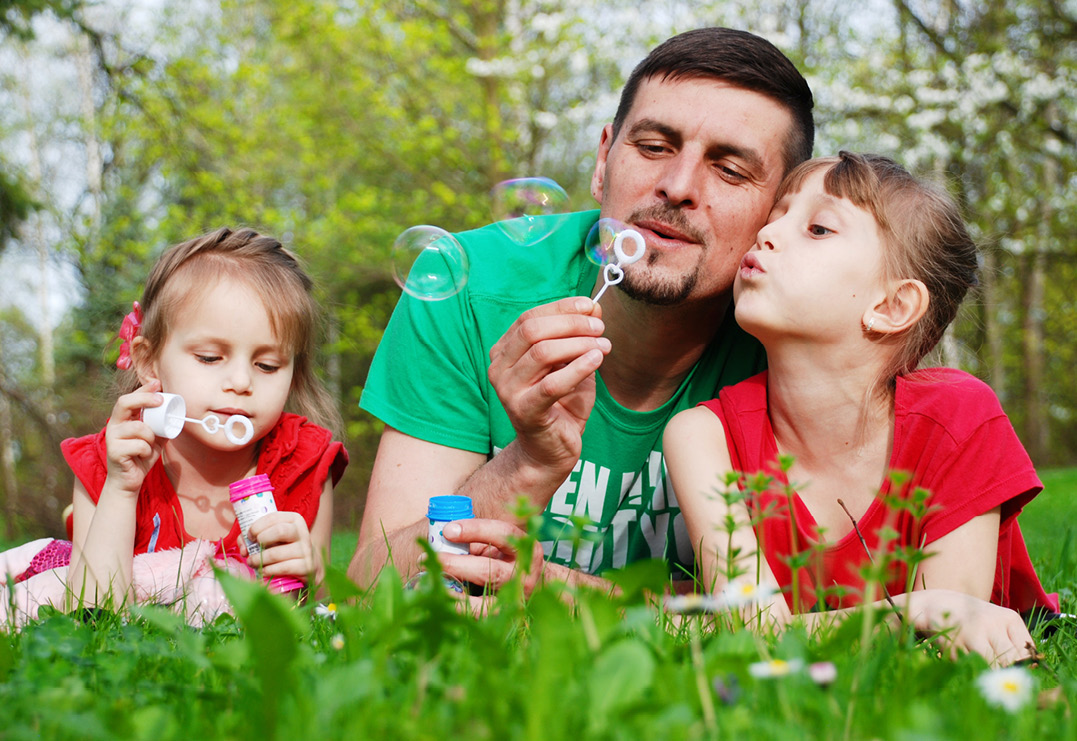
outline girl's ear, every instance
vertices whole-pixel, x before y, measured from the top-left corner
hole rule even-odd
[[[145,385],[153,380],[158,380],[156,365],[151,359],[152,353],[150,343],[140,334],[131,340],[131,356],[134,368],[141,384]]]
[[[864,327],[870,332],[876,332],[886,334],[895,334],[903,332],[911,328],[923,317],[929,306],[930,296],[924,282],[914,279],[902,279],[895,284],[887,295],[870,309],[863,318]]]

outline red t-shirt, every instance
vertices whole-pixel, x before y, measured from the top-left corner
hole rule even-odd
[[[269,476],[278,510],[301,513],[309,528],[314,525],[325,480],[331,476],[334,485],[340,480],[349,459],[342,443],[334,441],[329,431],[293,414],[285,414],[261,442],[256,471]],[[165,472],[163,464],[159,459],[148,473],[140,491],[136,509],[136,527],[133,555],[183,546],[194,539],[184,528],[182,509],[177,495]],[[61,447],[65,459],[96,505],[107,474],[107,455],[104,430],[96,434],[63,440]],[[237,540],[241,530],[237,521],[219,544],[217,556],[238,555]]]
[[[1058,610],[1057,595],[1046,595],[1032,566],[1017,521],[1018,512],[1043,488],[1032,464],[991,388],[977,378],[956,369],[927,369],[896,378],[893,452],[887,470],[910,473],[910,479],[895,489],[889,479],[881,483],[880,492],[856,525],[873,556],[879,547],[880,530],[887,527],[898,533],[890,548],[919,548],[930,553],[930,544],[975,517],[1000,506],[1001,515],[996,573],[991,602],[1023,611],[1038,605]],[[795,534],[796,552],[805,553],[814,547],[816,551],[797,574],[802,611],[813,609],[818,589],[827,590],[826,601],[832,608],[858,604],[864,584],[860,571],[871,562],[855,528],[839,540],[820,547],[813,517],[796,492],[787,495],[788,480],[777,464],[778,451],[767,408],[767,372],[722,390],[718,399],[702,404],[717,414],[723,423],[733,468],[744,473],[762,472],[774,478],[767,490],[750,501],[754,517],[768,513],[754,529],[776,579],[786,588],[793,582],[789,559]],[[893,497],[907,503],[917,487],[929,492],[926,515],[886,504],[883,497]],[[888,574],[887,588],[892,595],[907,591],[905,562],[897,562]],[[786,592],[787,601],[793,609],[793,594]]]

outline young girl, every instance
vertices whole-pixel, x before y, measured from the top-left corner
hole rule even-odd
[[[347,454],[330,430],[339,429],[339,416],[313,369],[317,308],[311,294],[312,283],[293,255],[276,240],[247,229],[222,229],[166,250],[150,273],[141,301],[123,323],[120,367],[129,369],[106,427],[97,434],[63,441],[62,452],[75,474],[72,547],[67,587],[74,605],[118,606],[131,598],[134,556],[177,548],[198,539],[215,543],[218,557],[247,557],[229,497],[229,484],[260,472],[268,475],[279,512],[262,517],[250,527],[250,536],[263,550],[245,560],[266,577],[298,577],[312,586],[320,581],[330,540],[333,488],[347,465]],[[158,438],[141,418],[144,409],[161,405],[161,391],[181,395],[189,418],[247,416],[255,431],[252,441],[240,445],[189,422],[175,439]]]
[[[737,573],[783,588],[764,609],[779,626],[804,611],[809,622],[832,618],[819,608],[844,609],[869,596],[861,570],[875,562],[886,569],[886,593],[914,626],[929,633],[946,629],[955,649],[974,650],[1001,664],[1030,655],[1033,641],[1016,610],[1058,606],[1043,590],[1033,570],[1015,517],[1043,487],[991,388],[968,374],[952,369],[913,370],[951,323],[968,288],[975,285],[976,250],[950,196],[916,179],[887,157],[844,153],[810,161],[790,172],[755,246],[744,257],[734,284],[736,320],[766,347],[769,371],[722,391],[719,398],[675,416],[663,439],[667,465],[708,589],[719,591]],[[885,563],[896,548],[920,549],[932,555],[908,572],[900,562]],[[718,494],[730,474],[749,495],[742,501]],[[748,479],[757,471],[771,477],[760,493],[751,493]],[[930,491],[925,512],[916,512],[917,489]],[[889,476],[896,470],[910,473],[908,481]]]

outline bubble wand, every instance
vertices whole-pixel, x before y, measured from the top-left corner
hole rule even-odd
[[[187,422],[200,424],[207,433],[214,434],[222,430],[230,443],[243,446],[252,440],[254,432],[253,425],[248,417],[241,415],[230,415],[223,423],[217,414],[209,413],[203,419],[187,418],[185,400],[178,394],[162,393],[163,402],[160,406],[143,409],[143,420],[148,424],[155,435],[171,439],[178,436]],[[237,433],[235,427],[241,428],[241,432]]]
[[[646,249],[645,241],[640,233],[632,229],[624,229],[617,234],[613,243],[613,251],[617,258],[616,263],[607,263],[603,270],[604,283],[593,300],[596,304],[610,286],[619,284],[624,278],[624,268],[642,258]],[[625,239],[630,239],[634,242],[636,247],[633,253],[629,255],[624,252],[623,245]]]

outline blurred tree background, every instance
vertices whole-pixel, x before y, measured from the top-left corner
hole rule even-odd
[[[784,49],[807,75],[817,99],[818,155],[844,148],[889,154],[914,170],[943,178],[961,199],[984,251],[982,281],[936,358],[979,375],[993,385],[1038,466],[1077,464],[1077,306],[1069,299],[1077,278],[1075,143],[1077,136],[1077,4],[1071,0],[871,0],[852,9],[837,0],[678,1],[438,0],[227,0],[0,0],[0,499],[7,538],[60,533],[60,512],[70,500],[71,477],[58,452],[59,439],[100,429],[111,407],[117,331],[153,260],[165,247],[222,225],[248,225],[277,236],[306,260],[330,317],[321,348],[323,376],[340,402],[353,463],[337,492],[337,527],[357,529],[380,426],[356,407],[370,360],[400,290],[392,279],[389,250],[396,235],[416,223],[463,230],[491,220],[489,189],[509,177],[546,176],[563,185],[576,208],[589,208],[588,183],[601,126],[612,117],[624,77],[652,46],[673,33],[704,25],[729,25],[755,31]]]

